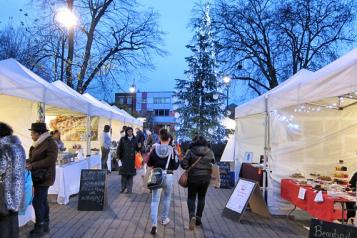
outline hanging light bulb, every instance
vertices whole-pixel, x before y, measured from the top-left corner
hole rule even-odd
[[[213,93],[213,99],[216,100],[220,97],[219,96],[216,92],[214,95]]]

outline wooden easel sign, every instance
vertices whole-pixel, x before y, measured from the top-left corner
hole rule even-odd
[[[240,178],[223,211],[223,215],[235,221],[239,222],[246,209],[248,204],[253,212],[269,219],[271,216],[266,205],[261,193],[259,184],[254,181],[244,179]]]

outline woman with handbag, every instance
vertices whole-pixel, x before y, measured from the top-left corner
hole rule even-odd
[[[25,170],[25,161],[26,157],[24,149],[21,144],[20,140],[15,136],[12,135],[13,131],[7,124],[0,122],[0,238],[15,238],[19,237],[18,213],[21,207],[24,196]]]
[[[157,231],[158,210],[160,202],[160,198],[162,190],[164,191],[163,202],[163,209],[160,223],[163,225],[167,225],[170,221],[169,216],[172,188],[173,188],[173,171],[177,169],[179,165],[179,162],[176,158],[175,153],[172,146],[169,145],[170,139],[170,135],[166,129],[161,129],[159,133],[160,141],[161,143],[156,145],[150,154],[148,160],[147,165],[153,168],[153,173],[160,172],[163,177],[162,183],[152,189],[151,214],[151,219],[152,225],[151,234],[155,235]]]
[[[58,149],[56,144],[46,128],[46,123],[32,123],[30,131],[32,139],[34,142],[29,151],[29,159],[26,164],[27,169],[31,171],[34,189],[34,197],[32,202],[35,212],[36,221],[34,229],[30,233],[29,237],[41,237],[49,232],[49,208],[47,199],[48,193],[48,188],[54,184],[55,178],[55,169],[58,152]]]
[[[196,225],[200,225],[202,224],[201,220],[205,204],[205,198],[207,190],[210,184],[211,176],[212,166],[215,162],[214,154],[205,138],[202,136],[196,136],[193,140],[188,150],[181,163],[181,167],[186,170],[188,170],[188,193],[187,204],[189,212],[189,218],[190,220],[189,227],[192,231]],[[197,207],[197,211],[196,208],[196,198],[198,198]]]

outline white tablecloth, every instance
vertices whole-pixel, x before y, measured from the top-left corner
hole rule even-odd
[[[58,194],[57,201],[60,204],[68,204],[70,196],[79,192],[81,169],[88,169],[89,165],[88,160],[81,160],[83,161],[74,162],[67,164],[63,166],[56,166],[56,177],[54,185],[49,188],[49,194]]]
[[[92,169],[101,169],[101,155],[99,154],[95,155],[91,155],[88,160],[89,168]]]
[[[34,223],[35,221],[35,215],[34,210],[32,205],[29,205],[26,210],[25,214],[21,215],[19,213],[18,217],[19,223],[19,227],[26,225],[28,222],[32,220]]]

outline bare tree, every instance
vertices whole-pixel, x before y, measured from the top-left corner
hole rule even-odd
[[[158,14],[151,9],[143,10],[135,0],[44,0],[38,5],[42,12],[42,20],[30,28],[34,37],[43,44],[42,52],[50,52],[47,58],[53,74],[49,81],[60,78],[71,87],[81,93],[87,91],[90,86],[108,88],[119,87],[119,76],[138,71],[143,67],[150,68],[154,67],[151,61],[152,55],[164,55],[165,51],[161,48],[163,34],[158,27]],[[55,21],[55,15],[59,3],[64,4],[78,15],[80,24],[74,29],[61,29]],[[60,61],[64,62],[65,68],[60,70]],[[64,70],[65,78],[57,76]]]
[[[289,0],[285,1],[259,0],[239,0],[231,1],[221,0],[216,3],[215,14],[215,25],[219,36],[221,48],[220,59],[225,62],[225,70],[231,74],[232,78],[246,81],[252,90],[259,95],[266,91],[275,87],[281,82],[300,69],[305,68],[314,70],[322,66],[332,59],[337,57],[340,52],[335,46],[353,42],[353,38],[349,30],[352,30],[354,2],[349,0],[343,1],[333,0],[329,1],[319,0]]]

